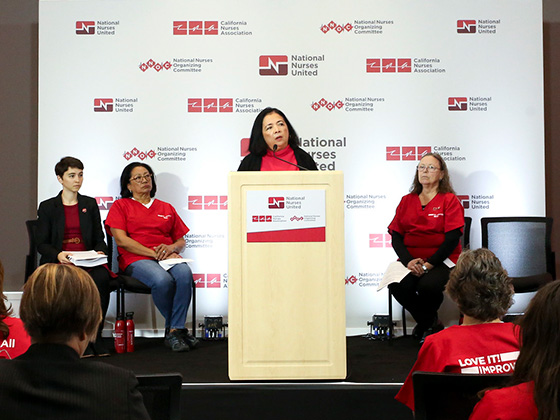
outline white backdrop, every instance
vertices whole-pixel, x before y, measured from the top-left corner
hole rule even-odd
[[[465,214],[473,218],[472,247],[480,246],[480,216],[545,215],[542,50],[542,8],[540,0],[430,0],[425,2],[366,0],[346,2],[328,0],[265,2],[255,0],[198,2],[189,0],[39,1],[39,202],[60,191],[52,168],[62,156],[74,155],[85,163],[85,180],[81,193],[98,198],[102,217],[119,194],[118,179],[123,167],[132,160],[151,164],[157,176],[158,198],[172,203],[190,228],[184,256],[195,260],[192,266],[198,286],[198,315],[227,314],[227,173],[237,169],[254,119],[260,110],[268,105],[282,109],[296,128],[305,150],[313,154],[321,169],[345,171],[345,205],[347,326],[349,333],[364,330],[373,313],[387,313],[386,292],[375,292],[386,265],[396,258],[385,233],[401,196],[408,192],[418,158],[426,151],[439,151],[448,162],[454,187],[465,207]]]

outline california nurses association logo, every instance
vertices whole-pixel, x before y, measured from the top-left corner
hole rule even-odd
[[[228,210],[228,196],[222,195],[221,196],[215,195],[192,195],[188,197],[188,210]]]
[[[219,28],[218,21],[200,21],[173,21],[173,35],[219,35]]]
[[[233,98],[187,98],[187,112],[192,113],[233,113]]]
[[[422,157],[428,153],[431,153],[431,146],[386,146],[386,161],[417,161],[422,159]]]
[[[366,73],[412,73],[412,58],[366,58]]]
[[[197,273],[193,273],[193,280],[195,284],[196,288],[222,288],[221,274],[213,274]]]

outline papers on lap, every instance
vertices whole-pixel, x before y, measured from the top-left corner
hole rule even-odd
[[[160,266],[166,270],[166,271],[173,267],[174,265],[182,263],[186,263],[194,261],[192,259],[176,258],[170,258],[163,260],[159,261]]]
[[[108,264],[107,256],[103,254],[99,254],[93,250],[88,251],[76,251],[72,252],[72,254],[68,256],[68,260],[72,262],[74,265],[82,267],[94,267],[99,265]]]
[[[382,279],[379,284],[377,291],[379,291],[390,284],[399,282],[407,275],[412,271],[403,265],[399,260],[394,262],[390,263],[385,272]]]

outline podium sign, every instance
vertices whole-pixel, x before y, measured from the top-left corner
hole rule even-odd
[[[342,379],[346,377],[345,300],[343,176],[341,172],[289,171],[285,172],[238,172],[229,174],[229,269],[228,278],[229,296],[228,323],[229,377],[233,380],[275,380]]]

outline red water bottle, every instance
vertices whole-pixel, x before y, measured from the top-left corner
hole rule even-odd
[[[125,323],[122,315],[118,315],[115,325],[114,338],[115,347],[116,353],[124,353],[126,350],[126,338]]]
[[[129,352],[134,352],[134,341],[135,329],[134,325],[133,316],[134,312],[127,312],[126,315],[126,351]]]

